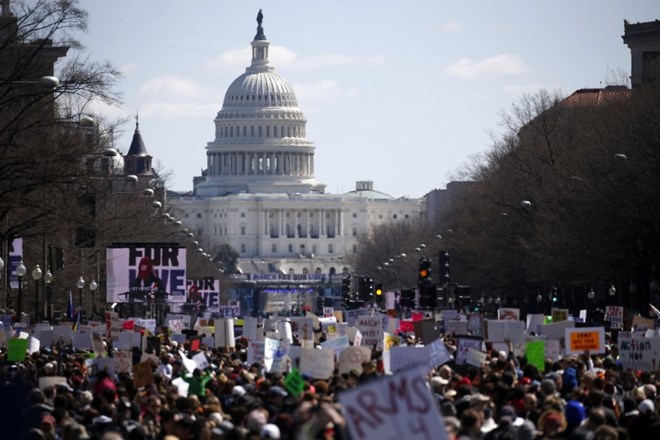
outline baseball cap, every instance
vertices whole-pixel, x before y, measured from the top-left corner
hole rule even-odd
[[[280,439],[280,435],[281,436],[279,427],[276,425],[271,423],[267,423],[262,427],[259,435],[260,439]]]

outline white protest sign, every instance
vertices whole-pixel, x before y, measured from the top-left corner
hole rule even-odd
[[[48,347],[52,345],[54,337],[54,331],[51,329],[42,329],[36,332],[38,338],[41,342],[41,346]]]
[[[85,350],[92,349],[92,333],[87,331],[76,330],[78,331],[72,331],[73,347],[77,350]]]
[[[314,340],[314,319],[307,317],[292,317],[287,319],[290,322],[292,334],[298,337],[299,340]]]
[[[59,384],[67,384],[67,378],[62,376],[40,376],[39,379],[39,389],[43,390],[45,388],[51,386],[55,386]]]
[[[188,395],[189,383],[184,380],[183,378],[179,377],[171,381],[172,385],[173,385],[177,387],[178,395],[182,397],[187,397]]]
[[[192,373],[197,367],[197,365],[195,361],[187,357],[183,351],[179,350],[179,353],[182,359],[182,362],[184,366],[187,371]]]
[[[192,359],[195,363],[197,367],[198,368],[203,371],[204,370],[210,365],[206,356],[203,352],[199,352],[192,357]]]
[[[535,332],[537,335],[539,332],[539,326],[543,325],[545,321],[545,316],[542,314],[528,314],[526,317],[526,333]]]
[[[445,330],[445,334],[464,335],[468,333],[468,322],[459,320],[451,320],[449,321],[444,321]]]
[[[431,369],[448,362],[452,359],[443,340],[440,338],[427,346],[428,350],[429,362],[429,366]]]
[[[105,356],[106,352],[105,348],[104,348],[102,335],[97,333],[92,333],[92,344],[93,350],[97,358]]]
[[[487,355],[486,353],[476,350],[472,348],[469,348],[467,354],[465,363],[477,367],[481,367],[484,362],[486,361]]]
[[[34,336],[30,336],[29,338],[28,347],[28,351],[30,355],[34,353],[39,351],[41,344],[40,340],[36,337]]]
[[[114,355],[113,359],[114,363],[115,373],[131,373],[133,364],[132,359],[132,352],[128,350],[118,350]]]
[[[72,341],[72,334],[71,336],[72,330],[71,325],[53,325],[53,337],[55,342],[62,342],[67,343]]]
[[[321,343],[321,348],[332,350],[337,356],[343,349],[350,347],[348,336],[344,335]]]
[[[541,325],[540,324],[539,329],[542,335],[546,335],[548,339],[554,339],[559,340],[565,338],[565,330],[568,328],[575,328],[575,322],[567,320],[568,321],[563,321]]]
[[[618,340],[619,356],[622,366],[625,370],[630,369],[637,371],[657,371],[660,364],[660,338],[656,337],[649,338],[631,337],[622,337],[619,335]]]
[[[482,342],[482,338],[477,337],[463,336],[459,336],[457,342],[457,349],[455,355],[455,363],[458,365],[463,365],[467,362],[468,353],[470,349],[478,351],[481,349]]]
[[[403,346],[393,346],[389,351],[383,354],[383,358],[389,358],[389,368],[385,364],[385,371],[388,372],[395,373],[415,367],[419,367],[424,366],[425,372],[429,361],[427,347]]]
[[[114,347],[120,350],[130,350],[134,347],[141,348],[141,335],[139,332],[127,331],[122,331],[119,335]]]
[[[546,359],[550,359],[554,362],[558,361],[560,357],[560,343],[558,340],[550,339],[545,340],[544,355]]]
[[[115,360],[112,358],[95,358],[97,371],[104,371],[108,373],[111,377],[115,375],[116,372],[115,367]]]
[[[265,338],[264,355],[264,363],[267,372],[273,373],[277,372],[281,373],[286,372],[287,368],[286,361],[289,347],[288,343],[274,339],[269,338]]]
[[[610,329],[623,329],[623,314],[624,310],[623,306],[606,306],[604,320],[610,322]]]
[[[362,362],[371,362],[371,349],[367,347],[352,346],[345,349],[340,353],[338,366],[339,374],[349,373],[352,370],[356,370],[358,374],[362,373]]]
[[[512,320],[516,321],[520,320],[520,309],[518,308],[499,308],[498,311],[498,320]]]
[[[185,326],[183,320],[179,319],[175,319],[177,320],[170,320],[168,323],[168,327],[171,329],[172,333],[179,334],[185,329]]]
[[[215,325],[215,347],[235,347],[234,326],[234,318],[228,319],[217,319],[214,321]]]
[[[244,337],[251,341],[263,340],[263,332],[263,327],[258,327],[258,318],[254,317],[245,317],[243,327],[243,337]],[[258,329],[262,330],[262,331],[258,331]]]
[[[514,343],[522,343],[525,339],[525,324],[523,321],[509,320],[487,320],[488,338],[489,340],[495,342],[503,342],[508,339]]]
[[[142,327],[146,329],[151,333],[154,334],[156,330],[156,320],[154,319],[144,319],[136,318],[134,321],[134,325],[136,325]]]
[[[371,348],[375,347],[381,349],[384,347],[384,340],[383,321],[382,316],[359,316],[356,321],[356,326],[362,335],[361,345]]]
[[[254,340],[249,340],[247,350],[247,362],[250,366],[256,362],[263,363],[264,361],[264,348],[265,344],[264,341]]]
[[[352,439],[391,439],[424,440],[428,439],[447,440],[447,432],[440,412],[420,369],[411,369],[392,376],[386,376],[380,379],[366,382],[356,388],[339,393],[338,398],[343,408]]]
[[[330,378],[334,370],[335,362],[335,354],[333,350],[319,349],[303,349],[301,354],[299,370],[301,374],[306,374],[315,379],[326,379]]]

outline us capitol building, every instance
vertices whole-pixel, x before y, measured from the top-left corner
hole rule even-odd
[[[346,256],[357,252],[357,236],[368,232],[376,225],[392,221],[406,221],[419,218],[422,214],[422,199],[396,198],[375,190],[371,181],[357,181],[355,190],[342,194],[325,194],[325,185],[314,178],[314,143],[306,139],[306,120],[290,84],[269,66],[268,53],[270,44],[264,33],[260,10],[256,35],[252,43],[252,61],[246,71],[232,82],[225,95],[222,107],[215,117],[215,139],[206,145],[207,166],[200,176],[194,178],[192,193],[169,198],[169,203],[177,210],[184,226],[194,233],[201,247],[213,255],[219,245],[227,243],[239,253],[238,267],[245,274],[251,274],[255,279],[289,275],[323,276],[351,272]]]

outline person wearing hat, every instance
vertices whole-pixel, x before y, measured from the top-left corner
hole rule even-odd
[[[488,432],[485,436],[483,440],[493,440],[514,439],[516,435],[516,428],[512,425],[517,416],[514,408],[509,405],[503,405],[498,412],[498,423],[497,427]]]

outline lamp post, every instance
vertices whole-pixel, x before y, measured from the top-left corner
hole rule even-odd
[[[53,315],[53,307],[52,290],[52,286],[53,276],[50,270],[47,270],[44,276],[45,288],[46,289],[45,294],[45,300],[44,302],[45,306],[44,315],[52,325]]]
[[[79,290],[79,315],[82,311],[83,295],[82,296],[83,289],[85,285],[85,281],[83,277],[81,276],[80,276],[76,283],[76,285]]]
[[[37,323],[39,320],[39,282],[43,275],[43,273],[39,265],[37,264],[32,272],[32,277],[35,282],[35,294],[34,317],[34,323]]]
[[[95,291],[97,290],[98,286],[97,282],[93,279],[90,283],[89,288],[91,292],[92,306],[92,315],[93,317],[96,313],[96,304]]]
[[[16,268],[16,275],[18,279],[17,307],[17,316],[20,321],[21,310],[22,288],[23,277],[26,275],[27,269],[21,260]]]
[[[5,262],[0,255],[0,282],[2,283],[0,286],[0,290],[1,288],[3,295],[4,293],[4,302],[6,308],[6,297],[7,293],[6,286],[7,285],[6,280],[6,273],[3,272],[5,266]],[[4,246],[4,241],[3,243],[3,248]]]

